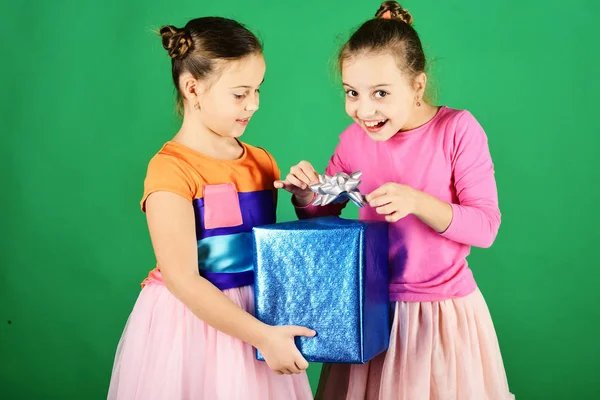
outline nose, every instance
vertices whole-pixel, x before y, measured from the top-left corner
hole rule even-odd
[[[256,112],[259,108],[259,102],[260,102],[259,98],[259,94],[257,91],[253,96],[249,96],[247,97],[247,101],[245,107],[245,111],[252,112]]]
[[[373,118],[376,114],[377,112],[375,107],[373,103],[369,101],[365,101],[363,100],[359,102],[357,109],[357,117],[360,119],[369,119]]]

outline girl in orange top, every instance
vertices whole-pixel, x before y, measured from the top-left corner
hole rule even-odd
[[[313,399],[305,372],[308,364],[294,345],[294,336],[313,336],[315,332],[303,327],[277,327],[265,325],[253,317],[253,266],[251,227],[275,222],[276,196],[273,182],[279,179],[279,171],[273,158],[265,150],[242,143],[239,139],[259,104],[259,89],[266,71],[261,45],[255,36],[239,23],[224,18],[208,17],[190,20],[184,28],[165,26],[160,31],[164,47],[172,58],[172,73],[183,118],[181,130],[150,160],[141,205],[146,215],[158,265],[143,282],[143,287],[125,328],[118,347],[108,396],[109,400],[198,399]],[[254,356],[253,345],[265,356],[266,363],[257,361]]]

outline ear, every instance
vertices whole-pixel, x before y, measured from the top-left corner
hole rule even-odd
[[[414,83],[414,88],[416,96],[418,99],[422,99],[424,95],[427,83],[427,76],[424,72],[420,72],[415,78]]]
[[[181,75],[180,80],[180,86],[183,98],[192,104],[196,103],[204,91],[202,82],[193,77],[189,72],[186,72]]]

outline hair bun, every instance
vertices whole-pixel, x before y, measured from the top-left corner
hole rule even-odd
[[[162,45],[168,53],[171,58],[176,59],[184,58],[188,53],[192,47],[193,42],[191,37],[185,29],[177,28],[171,25],[167,25],[162,27],[159,32],[162,38]]]
[[[395,1],[384,1],[381,5],[375,15],[376,18],[387,18],[383,16],[388,12],[391,19],[397,19],[402,21],[409,25],[412,25],[413,21],[412,15],[398,3]]]

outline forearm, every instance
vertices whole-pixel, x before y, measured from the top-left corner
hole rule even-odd
[[[489,204],[484,205],[452,204],[452,221],[447,229],[441,234],[445,237],[453,241],[481,248],[489,248],[493,243],[497,235],[501,221],[501,217],[500,212],[496,206]]]
[[[453,214],[452,205],[440,200],[435,197],[423,192],[417,191],[417,199],[415,203],[415,211],[412,213],[424,223],[439,233],[446,231],[452,222]]]
[[[480,205],[469,205],[449,204],[423,192],[418,192],[414,215],[437,232],[449,239],[467,245],[485,248],[491,246],[495,239],[500,225],[500,213],[497,207]]]
[[[235,304],[217,288],[208,281],[199,275],[191,273],[187,276],[165,278],[165,282],[170,292],[181,301],[199,318],[209,325],[222,332],[239,339],[257,348],[260,342],[265,336],[264,330],[269,326],[261,322]]]

